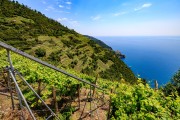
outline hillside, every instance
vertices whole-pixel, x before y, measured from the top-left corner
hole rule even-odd
[[[89,38],[89,39],[94,41],[102,47],[106,48],[110,50],[111,50],[113,49],[102,41],[98,39],[91,36],[85,35],[83,36],[85,36]]]
[[[104,90],[103,94],[101,90],[96,89],[92,94],[94,94],[92,98],[93,101],[91,102],[90,97],[88,100],[88,94],[90,87],[76,80],[39,64],[33,61],[19,55],[13,53],[11,54],[12,58],[14,67],[19,70],[26,80],[38,93],[49,106],[57,113],[58,117],[62,120],[79,120],[81,115],[83,116],[89,113],[90,107],[92,102],[92,107],[100,106],[105,100],[105,105],[97,109],[99,110],[93,112],[91,117],[91,119],[89,115],[82,120],[88,120],[90,119],[95,120],[99,118],[105,120],[109,114],[110,119],[114,120],[125,119],[129,120],[134,119],[132,120],[140,119],[144,120],[148,119],[153,120],[159,119],[178,120],[180,117],[180,98],[175,88],[177,84],[168,85],[165,90],[165,95],[161,89],[152,89],[149,85],[145,83],[139,78],[136,84],[130,84],[124,81],[111,81],[100,79],[97,80],[96,85]],[[7,120],[20,119],[20,110],[16,109],[13,112],[12,109],[9,91],[6,82],[5,83],[7,73],[2,69],[0,69],[0,119]],[[46,112],[41,102],[37,102],[37,98],[35,96],[21,79],[17,79],[18,82],[23,94],[29,103],[32,110],[38,120],[46,119],[50,112]],[[8,65],[6,53],[6,50],[0,50],[0,68],[2,68],[6,65]],[[92,83],[95,79],[91,77],[84,74],[79,74],[75,72],[73,74],[86,80]],[[25,118],[30,119],[30,116],[25,108],[21,113],[25,114]],[[14,93],[15,106],[17,109],[19,105],[16,99],[18,98],[16,93]],[[179,78],[179,71],[173,78],[176,80]],[[55,89],[56,99],[54,97],[53,89]],[[107,108],[111,105],[110,110],[108,114]],[[57,103],[57,112],[56,107],[55,103]],[[13,87],[13,91],[15,91],[15,87]],[[105,94],[104,98],[102,95]],[[109,100],[111,102],[109,105]],[[85,104],[86,106],[84,110]],[[79,100],[78,95],[80,98]]]
[[[136,81],[136,78],[132,72],[123,61],[120,60],[114,51],[105,48],[97,44],[92,40],[78,33],[73,30],[69,29],[58,22],[47,17],[41,13],[35,10],[32,10],[25,5],[21,5],[17,2],[6,0],[0,0],[0,40],[15,47],[43,60],[47,61],[52,64],[65,69],[72,69],[78,72],[84,73],[88,75],[95,76],[98,74],[102,78],[113,80],[119,80],[123,79],[127,81],[132,83]]]
[[[122,119],[131,120],[179,120],[180,116],[180,96],[179,92],[180,70],[174,75],[171,82],[167,84],[164,88],[156,89],[151,88],[149,85],[140,78],[136,79],[131,70],[118,58],[120,53],[104,48],[88,38],[78,33],[63,26],[59,23],[46,17],[40,13],[32,10],[15,2],[11,2],[7,0],[0,0],[0,40],[16,47],[56,66],[64,69],[68,73],[73,74],[74,77],[55,70],[20,55],[12,52],[10,54],[14,69],[8,67],[9,63],[7,60],[7,50],[0,48],[0,119],[4,120],[25,119],[29,120],[32,119],[25,105],[25,102],[18,101],[19,95],[17,89],[21,90],[34,116],[38,120],[50,119],[71,120],[118,120]],[[33,88],[42,99],[40,99],[28,88]],[[86,81],[85,83],[75,77],[81,78]],[[46,104],[53,111],[48,111]],[[32,86],[28,87],[27,82]],[[101,77],[100,79],[97,74]],[[43,100],[45,104],[41,101]]]

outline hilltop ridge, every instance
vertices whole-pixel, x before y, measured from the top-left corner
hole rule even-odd
[[[111,50],[113,49],[102,41],[94,37],[87,35],[83,35],[85,36],[89,38],[89,39],[94,41],[102,47],[106,48],[110,50]]]
[[[36,57],[38,57],[52,64],[65,69],[73,69],[77,72],[84,73],[88,75],[93,76],[99,75],[99,77],[111,80],[125,80],[131,83],[135,82],[136,78],[131,70],[127,66],[124,62],[119,59],[115,52],[111,50],[111,48],[106,46],[102,46],[98,44],[94,41],[89,38],[82,35],[73,30],[70,29],[64,26],[60,23],[52,19],[47,17],[43,14],[35,10],[31,10],[31,9],[24,5],[19,4],[17,1],[1,0],[0,3],[0,35],[0,40],[7,43]]]

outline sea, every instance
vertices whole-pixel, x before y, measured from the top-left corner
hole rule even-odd
[[[154,84],[154,80],[157,80],[158,82],[159,87],[163,86],[169,82],[173,76],[180,68],[180,36],[141,36],[131,37],[133,36],[113,37],[101,37],[99,36],[95,38],[97,38],[101,40],[109,46],[114,50],[118,50],[123,54],[126,56],[124,60],[123,61],[129,66],[136,76],[146,79],[146,80],[153,88]]]

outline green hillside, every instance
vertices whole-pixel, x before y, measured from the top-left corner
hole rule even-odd
[[[179,120],[180,116],[180,70],[172,77],[171,81],[163,87],[154,89],[141,78],[136,78],[132,72],[123,61],[120,60],[120,52],[110,50],[95,41],[95,38],[89,37],[89,38],[65,27],[56,21],[48,18],[39,12],[29,9],[28,7],[9,0],[0,0],[0,40],[54,65],[65,70],[74,75],[98,86],[97,88],[81,82],[74,78],[63,74],[17,54],[12,52],[10,52],[12,62],[15,69],[8,68],[9,63],[7,60],[7,50],[0,48],[0,119],[4,120],[19,119],[32,119],[25,106],[25,102],[22,102],[22,107],[16,99],[18,98],[17,89],[19,87],[28,103],[33,113],[37,120],[51,119],[70,120],[80,120],[88,119],[95,120],[99,119],[106,120],[170,120]],[[53,112],[48,111],[42,103],[29,88],[21,78],[21,74],[25,79],[44,101],[57,116],[55,119]],[[13,110],[13,105],[12,98],[13,98],[15,104],[15,110]],[[11,81],[17,81],[18,87],[13,83],[16,83]],[[10,91],[12,91],[13,97],[11,97]],[[16,80],[12,79],[15,74]]]
[[[98,39],[91,36],[85,35],[83,36],[85,36],[89,38],[89,39],[94,41],[101,46],[110,50],[111,50],[113,49],[102,41]]]
[[[107,100],[111,101],[111,109],[109,115],[109,120],[164,120],[179,120],[180,116],[180,97],[178,94],[178,82],[180,74],[179,70],[172,79],[174,79],[172,85],[168,84],[165,89],[153,90],[149,85],[145,83],[139,78],[135,84],[130,84],[124,81],[116,81],[112,82],[107,80],[101,79],[97,79],[96,85],[103,89]],[[79,91],[76,86],[80,86],[82,98],[81,96],[81,110],[84,106],[84,102],[86,97],[85,91],[88,91],[90,85],[86,85],[74,79],[53,70],[47,67],[41,65],[33,61],[19,55],[12,53],[11,56],[12,56],[13,66],[18,70],[19,70],[29,84],[31,84],[38,93],[49,106],[53,109],[55,108],[54,105],[55,102],[52,96],[52,88],[56,88],[56,98],[59,105],[56,113],[61,120],[79,120],[79,117],[75,117],[78,113],[75,108],[77,107],[73,99],[77,99],[77,92]],[[35,111],[40,109],[42,111],[43,106],[41,102],[37,102],[37,98],[35,96],[22,81],[19,79],[17,80],[25,98],[29,101],[31,109],[36,113]],[[1,55],[0,64],[0,72],[2,72],[2,68],[9,64],[6,60],[7,58],[5,50],[0,50],[0,57]],[[79,74],[69,69],[68,72],[73,74],[90,82],[94,82],[95,78],[88,76],[84,74]],[[34,114],[38,120],[44,120],[50,112],[48,111],[44,111],[39,114]],[[9,118],[7,113],[3,111],[8,107],[4,109],[0,109],[0,119],[5,120]],[[94,98],[94,102],[100,101],[102,101],[96,98],[100,97],[102,91],[96,90]],[[7,96],[0,96],[0,102],[0,106],[4,106],[7,102],[1,102],[2,98],[7,99]],[[91,120],[95,120],[96,113],[95,111]],[[104,110],[103,114],[106,116],[109,114]],[[70,98],[72,99],[70,103],[66,104]],[[90,107],[86,107],[85,111],[88,111]],[[106,107],[110,104],[106,101]],[[11,105],[10,97],[9,99],[9,104]],[[2,83],[2,79],[0,79],[0,83],[1,83]],[[101,110],[101,109],[98,109],[98,113]],[[19,117],[16,114],[15,118]],[[8,108],[12,110],[11,106]],[[0,85],[0,89],[3,86]],[[65,106],[61,106],[62,103]],[[99,115],[103,115],[100,112]],[[105,118],[101,120],[107,120]],[[12,116],[13,113],[10,112]],[[42,113],[46,113],[45,115]],[[86,103],[89,104],[89,102]]]
[[[88,75],[94,76],[98,75],[102,78],[113,80],[125,80],[132,83],[136,81],[136,78],[132,72],[123,61],[120,60],[114,51],[105,48],[97,44],[92,40],[78,33],[73,30],[69,29],[58,22],[47,17],[41,13],[35,10],[32,10],[25,5],[21,5],[17,2],[6,0],[0,0],[0,40],[15,47],[43,60],[47,61],[52,64],[65,69],[72,69],[78,72],[84,73]]]

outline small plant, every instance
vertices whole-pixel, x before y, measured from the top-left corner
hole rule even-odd
[[[35,50],[35,54],[39,57],[44,57],[46,54],[46,50],[41,48],[39,48]]]

